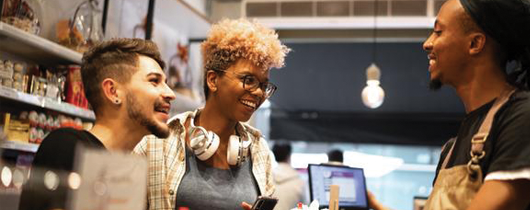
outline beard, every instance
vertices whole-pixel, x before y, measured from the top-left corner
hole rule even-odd
[[[161,126],[154,120],[149,118],[142,109],[139,105],[138,100],[133,94],[128,93],[126,96],[127,104],[127,112],[129,117],[133,120],[137,122],[142,126],[146,128],[149,132],[159,138],[167,138],[169,135],[169,128],[166,126]],[[156,100],[154,109],[155,108],[162,105],[162,102]]]
[[[435,91],[440,90],[443,84],[442,83],[440,80],[441,79],[431,79],[429,85],[429,89]]]

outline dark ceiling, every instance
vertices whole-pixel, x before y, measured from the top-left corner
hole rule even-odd
[[[366,83],[365,71],[373,59],[373,45],[369,43],[286,43],[293,51],[286,57],[286,68],[271,71],[271,80],[280,88],[271,99],[273,112],[271,122],[271,139],[371,143],[439,145],[457,132],[459,122],[464,115],[463,107],[452,88],[443,87],[440,91],[429,91],[428,86],[429,79],[427,55],[422,49],[422,43],[377,43],[375,60],[381,71],[381,85],[386,95],[382,106],[373,110],[365,107],[361,100],[361,92]]]

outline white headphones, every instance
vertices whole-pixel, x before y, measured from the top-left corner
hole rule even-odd
[[[190,146],[194,153],[199,159],[204,161],[208,159],[215,154],[219,146],[220,142],[219,136],[212,131],[208,131],[204,128],[200,126],[195,126],[194,121],[196,110],[191,116],[189,133],[190,139]],[[244,162],[248,157],[249,150],[251,142],[248,136],[245,138],[241,138],[237,135],[230,135],[227,151],[227,162],[231,165],[237,166]]]

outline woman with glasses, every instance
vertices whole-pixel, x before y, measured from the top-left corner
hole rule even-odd
[[[269,71],[272,67],[279,68],[284,65],[284,58],[289,49],[280,42],[275,32],[255,22],[242,19],[237,20],[224,20],[212,26],[207,38],[202,44],[202,52],[204,60],[204,90],[206,101],[204,108],[189,112],[182,113],[169,120],[170,136],[164,140],[151,136],[145,137],[135,149],[137,153],[147,156],[150,166],[149,174],[148,199],[149,209],[178,209],[183,206],[192,209],[248,209],[258,196],[271,196],[274,190],[271,169],[270,149],[259,131],[245,123],[266,99],[272,95],[277,88],[269,80]]]

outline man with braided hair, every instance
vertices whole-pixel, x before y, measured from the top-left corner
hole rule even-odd
[[[505,210],[530,209],[530,196],[528,192],[530,188],[530,93],[528,92],[530,63],[530,0],[447,0],[440,10],[435,23],[434,31],[422,46],[428,54],[431,83],[431,89],[438,89],[443,85],[448,85],[454,88],[465,106],[466,115],[458,132],[456,140],[448,142],[442,151],[436,174],[433,191],[424,209],[450,209]],[[377,201],[371,199],[374,209],[385,209]]]
[[[530,54],[530,0],[449,0],[444,4],[437,17],[433,33],[424,43],[424,48],[428,54],[432,88],[438,88],[443,84],[453,86],[464,105],[467,114],[460,127],[456,141],[445,145],[438,167],[433,193],[426,207],[429,209],[453,207],[484,210],[491,209],[529,209],[530,197],[528,193],[530,186],[530,95],[528,91],[529,84]],[[477,164],[481,175],[476,177],[481,182],[474,196],[457,196],[449,201],[436,198],[451,195],[451,191],[444,191],[445,195],[436,194],[437,188],[444,188],[448,177],[442,172],[467,164]],[[501,99],[505,94],[508,98],[491,119],[491,127],[483,142],[477,141],[476,136],[490,109],[494,109],[496,99]],[[514,91],[511,95],[504,93]],[[479,150],[481,154],[474,154]],[[454,203],[462,204],[453,206]]]

